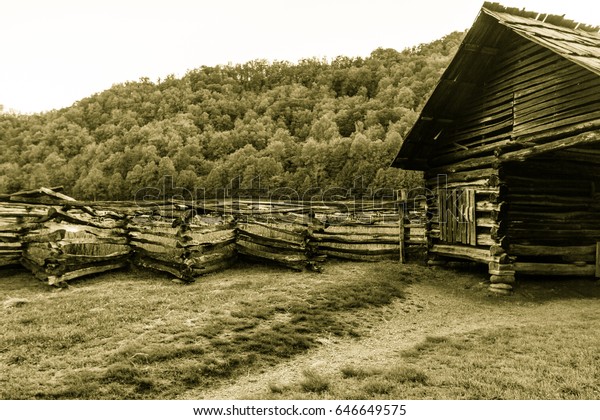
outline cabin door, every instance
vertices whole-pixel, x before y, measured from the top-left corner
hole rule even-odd
[[[458,188],[454,189],[438,189],[438,206],[440,218],[440,240],[449,243],[458,243],[476,246],[477,239],[475,209],[476,211],[475,189],[469,188]]]

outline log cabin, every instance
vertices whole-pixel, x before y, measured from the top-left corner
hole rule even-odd
[[[406,137],[392,166],[409,170],[423,171],[429,196],[427,219],[428,251],[432,262],[452,258],[472,260],[489,265],[490,290],[506,294],[512,289],[516,275],[600,276],[600,36],[598,28],[568,20],[563,17],[509,8],[486,2]]]

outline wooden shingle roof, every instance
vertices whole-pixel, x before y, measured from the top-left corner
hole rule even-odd
[[[571,21],[558,21],[556,16],[549,20],[557,23],[548,23],[548,15],[537,14],[536,18],[518,16],[510,13],[497,11],[501,6],[485,3],[482,12],[494,17],[498,23],[511,29],[516,33],[540,45],[545,47],[566,58],[600,75],[600,34],[597,27],[575,23]]]
[[[506,8],[496,3],[485,2],[473,25],[467,33],[459,49],[424,106],[418,119],[407,136],[392,166],[408,169],[422,170],[426,168],[427,145],[438,135],[448,122],[459,116],[475,90],[481,85],[492,66],[495,56],[499,50],[506,47],[507,34],[515,34],[543,47],[595,74],[600,76],[600,37],[599,28],[565,19],[561,16],[541,14],[512,8]]]

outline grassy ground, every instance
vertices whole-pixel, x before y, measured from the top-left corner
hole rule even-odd
[[[318,345],[324,337],[359,337],[368,325],[377,321],[379,308],[402,296],[402,289],[407,283],[395,275],[393,265],[359,265],[349,266],[335,265],[324,274],[291,272],[285,269],[243,266],[210,276],[190,285],[175,285],[165,277],[146,271],[113,273],[74,282],[66,289],[50,289],[21,271],[5,272],[0,287],[2,291],[0,361],[8,368],[0,380],[0,396],[4,399],[41,398],[174,398],[184,390],[197,387],[205,388],[224,378],[240,375],[275,364]]]
[[[55,399],[285,398],[386,399],[433,398],[596,399],[600,397],[600,334],[598,330],[600,289],[594,282],[532,282],[522,286],[513,298],[489,297],[480,283],[483,274],[390,263],[347,263],[331,261],[323,273],[295,273],[282,268],[245,265],[203,278],[192,285],[173,284],[167,276],[145,271],[122,271],[74,281],[68,289],[50,289],[21,270],[3,271],[0,283],[0,366],[0,399]]]
[[[374,367],[348,363],[333,374],[320,375],[318,371],[305,371],[296,384],[284,386],[271,384],[270,392],[263,393],[261,398],[310,399],[316,398],[337,399],[521,399],[598,399],[600,395],[600,358],[597,353],[599,334],[588,335],[590,326],[583,322],[575,322],[556,327],[548,333],[536,327],[504,328],[497,331],[477,331],[452,337],[429,336],[412,348],[403,352],[398,357],[388,359],[388,367]]]

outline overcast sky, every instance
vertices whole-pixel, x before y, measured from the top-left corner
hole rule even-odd
[[[453,31],[468,29],[478,14],[483,0],[213,0],[0,0],[0,102],[6,110],[29,113],[70,106],[73,102],[122,82],[147,77],[154,81],[169,74],[183,76],[187,70],[206,65],[241,63],[256,59],[297,61],[302,58],[318,57],[330,59],[340,55],[353,56],[367,56],[377,47],[401,49],[435,40]],[[588,0],[499,0],[501,4],[544,13],[565,14],[567,18],[595,25],[600,24],[600,2]]]

